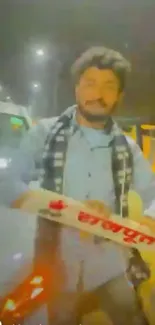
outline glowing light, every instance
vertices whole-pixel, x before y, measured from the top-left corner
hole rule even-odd
[[[37,89],[39,88],[39,84],[35,83],[34,82],[33,86],[36,90]]]
[[[16,308],[15,302],[11,299],[8,299],[5,305],[4,309],[10,311],[14,311]]]
[[[17,253],[13,255],[13,259],[16,260],[17,260],[21,259],[22,255],[22,253]]]
[[[14,125],[21,126],[23,125],[23,120],[19,118],[15,117],[11,117],[10,119],[10,123]]]
[[[42,49],[37,49],[36,51],[36,55],[42,57],[45,55],[44,50]]]
[[[10,160],[9,159],[1,158],[0,159],[0,169],[4,169],[8,167]]]
[[[33,299],[37,297],[42,291],[43,293],[43,288],[37,288],[35,289],[34,289],[31,295],[31,299]]]
[[[30,284],[35,285],[40,285],[41,284],[43,280],[42,276],[37,276],[35,277],[34,277],[30,283]]]
[[[32,90],[35,91],[39,91],[41,88],[41,86],[39,82],[33,82],[31,86]]]

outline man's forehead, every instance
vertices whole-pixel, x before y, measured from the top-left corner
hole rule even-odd
[[[114,83],[118,83],[118,80],[116,76],[112,70],[110,69],[100,69],[96,67],[89,67],[91,68],[87,68],[81,76],[81,79],[86,79],[95,80],[95,79],[108,82]]]

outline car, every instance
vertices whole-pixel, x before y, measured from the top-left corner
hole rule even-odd
[[[14,103],[6,102],[0,102],[0,168],[1,170],[5,169],[15,154],[19,147],[20,142],[22,138],[32,125],[32,122],[30,117],[29,116],[26,108],[22,106],[16,105]]]

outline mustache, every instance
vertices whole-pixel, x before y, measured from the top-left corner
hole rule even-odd
[[[93,100],[88,100],[85,102],[87,106],[87,104],[89,104],[93,103],[97,103],[102,106],[106,106],[106,105],[105,101],[101,98]]]

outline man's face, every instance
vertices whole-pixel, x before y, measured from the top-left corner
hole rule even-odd
[[[99,121],[103,119],[112,113],[119,101],[121,96],[120,91],[120,85],[119,80],[115,74],[111,70],[107,69],[101,70],[95,67],[90,67],[82,74],[78,83],[75,90],[77,103],[79,107],[80,112],[89,120],[94,121]]]

